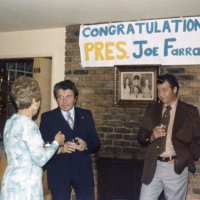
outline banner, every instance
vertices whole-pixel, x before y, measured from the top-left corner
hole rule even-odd
[[[81,25],[80,29],[79,40],[81,59],[81,63],[83,67],[111,67],[115,65],[155,64],[170,65],[177,65],[200,64],[200,17],[187,17],[183,18],[176,18],[153,20],[137,21],[129,22],[109,23],[93,25]]]

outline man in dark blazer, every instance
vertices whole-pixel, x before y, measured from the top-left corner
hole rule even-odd
[[[69,80],[58,82],[54,87],[54,96],[58,104],[58,108],[42,114],[41,119],[40,130],[45,143],[53,141],[53,139],[58,130],[65,134],[65,138],[66,140],[64,146],[60,146],[57,153],[53,157],[46,165],[48,181],[48,186],[51,191],[53,200],[70,200],[71,190],[73,188],[76,194],[77,200],[94,200],[94,183],[92,163],[90,154],[97,153],[100,148],[100,141],[96,131],[94,122],[91,111],[76,107],[75,105],[78,98],[78,91],[74,83]],[[70,114],[70,125],[68,122]]]
[[[165,75],[158,76],[157,83],[158,96],[161,102],[152,104],[147,107],[143,122],[141,124],[138,135],[138,142],[147,148],[144,160],[144,165],[142,177],[142,185],[140,197],[140,200],[157,200],[163,189],[167,200],[184,200],[186,196],[188,180],[188,169],[193,172],[195,171],[194,161],[199,159],[200,155],[200,119],[198,109],[192,105],[182,102],[178,97],[179,85],[177,79],[171,74],[163,74]],[[161,125],[162,116],[165,111],[167,106],[170,107],[170,118],[168,126],[164,128]]]

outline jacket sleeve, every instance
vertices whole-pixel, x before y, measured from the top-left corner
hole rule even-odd
[[[194,122],[193,137],[192,142],[190,148],[192,159],[196,161],[199,160],[200,156],[200,118],[199,113],[197,107],[194,111]]]
[[[52,134],[52,130],[50,130],[49,125],[50,127],[49,122],[50,124],[49,119],[46,114],[42,114],[41,117],[40,128],[39,126],[41,134],[43,139],[45,143],[47,142],[51,143],[54,139],[55,134]]]
[[[48,148],[44,148],[44,143],[41,136],[39,129],[36,124],[35,125],[33,121],[32,123],[27,123],[25,127],[24,128],[23,136],[23,140],[27,147],[31,159],[34,164],[41,167],[45,165],[48,160],[53,156],[56,151],[58,147],[58,143],[56,142],[51,143],[49,147]]]
[[[87,151],[92,154],[95,153],[96,153],[100,150],[101,146],[100,140],[97,133],[95,126],[95,125],[91,111],[88,111],[88,116],[87,120],[89,120],[85,123],[89,123],[89,128],[88,132],[87,137],[85,140],[85,141],[87,144],[87,149],[88,149]]]
[[[138,142],[138,143],[142,145],[143,146],[149,146],[147,145],[151,144],[151,135],[154,127],[151,113],[152,108],[153,110],[152,105],[149,105],[146,110],[144,116],[144,117],[141,124],[140,125],[138,133],[138,138],[137,136]]]

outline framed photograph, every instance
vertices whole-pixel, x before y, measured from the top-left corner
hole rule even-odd
[[[121,66],[115,66],[115,70],[114,74],[115,78],[115,86],[114,103],[117,104],[122,104],[139,103],[148,103],[152,101],[157,101],[156,84],[156,79],[160,72],[160,65],[123,65],[125,66],[119,65]]]

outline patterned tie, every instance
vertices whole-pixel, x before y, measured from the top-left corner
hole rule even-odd
[[[73,118],[72,120],[71,113],[69,112],[66,113],[67,119],[67,121],[71,129],[73,129],[74,125]]]
[[[170,119],[170,114],[171,106],[169,105],[167,106],[166,107],[166,108],[162,116],[161,123],[163,125],[163,129],[164,129],[166,133],[165,136],[159,138],[158,140],[160,148],[159,149],[159,155],[165,151],[166,141],[167,135],[167,131]]]
[[[167,134],[167,131],[170,119],[170,110],[172,109],[170,105],[166,106],[166,108],[165,113],[164,111],[161,121],[162,126],[163,125],[166,132]]]

